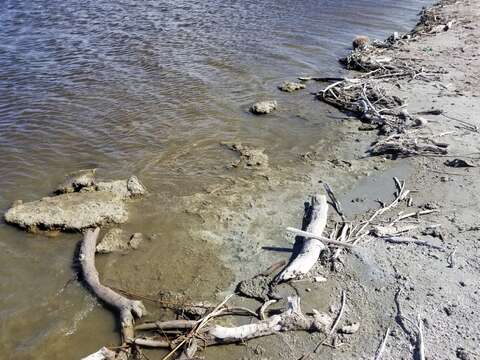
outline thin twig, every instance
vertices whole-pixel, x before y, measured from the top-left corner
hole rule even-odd
[[[341,307],[339,312],[330,330],[328,335],[330,335],[334,332],[340,321],[344,311],[346,300],[346,291],[344,290],[343,289],[342,294]]]
[[[324,243],[339,246],[351,248],[355,246],[354,245],[349,243],[346,243],[334,240],[308,232],[291,227],[287,227],[286,230],[295,234],[298,235],[313,239],[319,240]]]
[[[390,331],[390,327],[388,327],[386,331],[382,341],[379,346],[375,354],[374,359],[375,360],[380,360],[385,349],[387,341]]]
[[[342,219],[343,222],[346,222],[346,219],[343,212],[341,204],[337,199],[332,189],[328,183],[326,182],[323,183],[325,190],[326,191],[336,211]]]
[[[423,339],[423,322],[419,314],[418,313],[417,318],[417,326],[418,334],[417,347],[419,356],[419,360],[425,360],[424,337]]]

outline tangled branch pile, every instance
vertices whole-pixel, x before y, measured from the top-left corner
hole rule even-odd
[[[365,73],[355,78],[325,79],[314,79],[331,83],[316,95],[318,99],[359,118],[364,122],[376,126],[379,130],[379,134],[390,136],[380,141],[369,150],[371,155],[392,154],[399,156],[412,156],[426,153],[441,154],[447,154],[446,145],[437,143],[425,137],[417,137],[411,130],[426,125],[426,120],[420,117],[411,115],[407,110],[405,101],[397,96],[390,94],[383,84],[390,81],[407,80],[418,80],[427,82],[439,80],[439,75],[447,73],[443,69],[423,66],[408,58],[397,57],[394,49],[421,34],[432,34],[450,29],[453,23],[441,17],[441,4],[423,10],[420,22],[411,32],[401,35],[395,33],[383,42],[375,41],[371,44],[354,49],[348,56],[339,60],[347,69]]]
[[[379,86],[378,80],[374,78],[359,78],[355,79],[344,79],[331,84],[317,94],[319,99],[341,110],[354,115],[364,122],[377,126],[381,135],[389,135],[390,137],[375,144],[369,151],[371,155],[392,154],[398,156],[406,156],[419,155],[423,153],[445,154],[447,145],[437,143],[425,137],[416,137],[411,130],[426,125],[426,120],[420,117],[409,114],[405,108],[406,104],[397,96],[389,94],[383,87]]]

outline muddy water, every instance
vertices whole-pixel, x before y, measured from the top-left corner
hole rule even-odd
[[[334,74],[342,72],[335,60],[345,51],[354,35],[361,33],[380,38],[393,31],[407,30],[414,23],[416,14],[425,1],[372,1],[297,1],[293,7],[291,1],[83,1],[7,0],[0,3],[0,207],[3,212],[14,199],[32,200],[47,195],[67,171],[96,166],[103,178],[123,178],[133,173],[138,175],[151,191],[145,201],[132,204],[132,217],[124,229],[143,232],[151,237],[135,254],[106,256],[99,259],[99,268],[107,283],[138,293],[151,295],[166,289],[202,298],[212,298],[229,284],[233,276],[221,261],[224,257],[242,259],[235,248],[222,246],[222,242],[197,242],[189,230],[204,221],[180,206],[182,199],[236,176],[227,166],[236,156],[220,145],[220,141],[236,140],[267,148],[272,166],[291,166],[298,153],[320,144],[335,144],[334,118],[305,92],[288,95],[276,91],[277,84],[301,74]],[[103,344],[115,344],[117,340],[115,320],[76,282],[68,282],[76,272],[72,264],[79,235],[69,234],[53,238],[25,233],[0,223],[0,348],[7,357],[20,359],[77,358]],[[260,118],[248,114],[248,107],[254,100],[276,97],[281,106],[274,115]],[[212,200],[209,207],[223,206]]]

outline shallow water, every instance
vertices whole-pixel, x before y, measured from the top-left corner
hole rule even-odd
[[[228,252],[219,245],[192,243],[188,228],[196,220],[175,207],[178,197],[189,195],[220,182],[230,171],[225,167],[235,156],[218,143],[235,139],[266,148],[272,165],[283,166],[331,132],[323,130],[334,122],[326,108],[304,92],[286,95],[278,92],[276,85],[300,75],[334,75],[342,71],[335,59],[344,54],[356,33],[382,38],[394,31],[406,31],[413,25],[420,7],[429,2],[416,0],[396,1],[340,1],[116,1],[8,1],[0,2],[0,208],[4,211],[15,199],[32,200],[47,195],[67,172],[81,168],[98,167],[100,176],[106,178],[124,178],[133,173],[139,176],[151,191],[150,198],[133,205],[133,215],[125,229],[156,235],[137,253],[99,258],[99,266],[109,284],[147,295],[165,289],[211,298],[233,278],[218,260],[219,251]],[[76,272],[72,266],[78,235],[62,235],[56,238],[28,234],[0,223],[0,350],[10,358],[76,358],[104,344],[117,342],[116,325],[111,314],[103,308],[76,282],[68,282]],[[248,113],[250,103],[265,98],[277,98],[281,107],[269,117],[256,117]],[[131,281],[140,276],[144,282]]]

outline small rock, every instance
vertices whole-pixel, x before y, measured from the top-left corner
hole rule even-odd
[[[352,334],[356,333],[359,329],[360,327],[360,323],[351,323],[353,324],[346,325],[340,328],[339,331],[340,333],[345,334]]]
[[[306,288],[305,290],[306,292],[310,292],[313,291],[309,288]]]
[[[252,113],[257,114],[268,114],[270,113],[277,108],[277,103],[274,99],[273,101],[261,101],[253,104],[250,109]]]
[[[325,282],[328,280],[323,276],[317,276],[314,278],[314,282]]]
[[[136,197],[144,195],[146,193],[146,189],[145,187],[139,180],[136,176],[132,175],[127,181],[127,189],[132,197]]]
[[[281,91],[288,92],[293,92],[298,90],[303,89],[306,87],[305,84],[292,82],[284,82],[283,84],[279,86],[279,88]]]
[[[134,233],[131,237],[128,244],[132,249],[138,249],[138,248],[140,244],[143,240],[143,234],[141,233]]]

